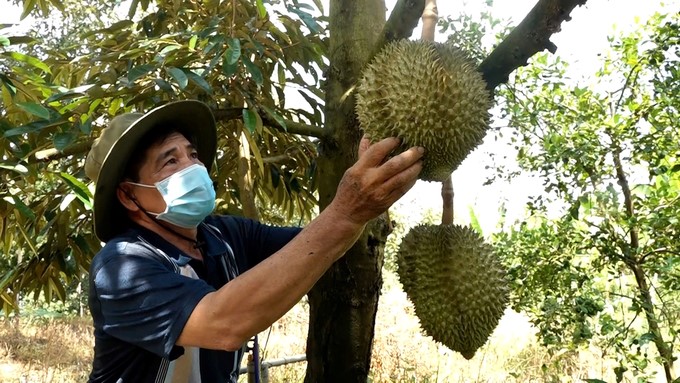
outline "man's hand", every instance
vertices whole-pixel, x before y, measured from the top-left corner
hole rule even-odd
[[[359,147],[359,160],[345,172],[339,184],[335,198],[329,207],[348,218],[352,222],[362,225],[385,211],[414,185],[422,168],[422,163],[421,159],[424,153],[424,149],[420,147],[413,147],[400,154],[388,159],[389,155],[401,143],[395,138],[387,138],[373,144],[365,136],[361,141]]]

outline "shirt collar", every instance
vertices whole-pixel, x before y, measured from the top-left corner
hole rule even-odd
[[[139,225],[135,225],[132,229],[135,233],[139,235],[152,245],[158,248],[174,259],[180,266],[186,265],[191,258],[171,243],[155,232]],[[216,228],[209,226],[205,223],[201,223],[198,228],[197,238],[205,243],[203,249],[203,256],[213,257],[231,252],[229,246],[221,237],[220,233]]]

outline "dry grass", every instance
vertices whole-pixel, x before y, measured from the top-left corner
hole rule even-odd
[[[86,380],[91,361],[92,349],[91,326],[89,320],[79,319],[62,320],[64,319],[30,321],[23,319],[0,320],[0,381],[9,383],[42,382],[48,383],[65,382],[81,382]]]
[[[378,312],[370,382],[422,383],[465,382],[576,382],[591,377],[614,382],[611,365],[597,356],[597,350],[567,353],[552,358],[535,343],[534,330],[523,315],[510,312],[505,316],[488,343],[469,361],[422,335],[412,307],[393,274],[385,273],[385,285]],[[0,320],[0,382],[84,382],[89,372],[92,352],[91,322],[87,319],[21,320]],[[307,331],[308,307],[303,301],[271,327],[271,331],[259,335],[263,356],[268,360],[300,354],[304,354]],[[304,377],[306,363],[302,362],[269,369],[270,383],[301,382]],[[558,368],[551,367],[557,362],[561,363]],[[240,382],[248,382],[243,375]]]

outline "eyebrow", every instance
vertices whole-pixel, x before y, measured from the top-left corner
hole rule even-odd
[[[174,147],[170,149],[159,154],[156,159],[155,164],[156,168],[157,168],[161,167],[163,162],[169,157],[173,155],[178,151],[177,147]],[[197,151],[194,145],[190,143],[191,144],[185,145],[185,149],[189,151],[193,152]]]

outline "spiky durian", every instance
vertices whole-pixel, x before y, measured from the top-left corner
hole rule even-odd
[[[472,358],[478,348],[484,344],[497,325],[508,303],[508,287],[505,269],[493,253],[492,247],[484,242],[482,237],[470,228],[457,225],[419,225],[410,230],[403,239],[397,254],[398,275],[404,289],[414,306],[416,314],[425,333],[454,351],[458,351],[467,359]]]
[[[402,40],[385,47],[366,68],[357,89],[356,111],[364,132],[374,140],[390,137],[399,137],[402,141],[400,152],[411,146],[423,146],[427,150],[420,178],[427,181],[442,181],[447,179],[469,153],[482,142],[489,124],[491,100],[486,84],[474,63],[461,51],[449,45],[431,42]]]

